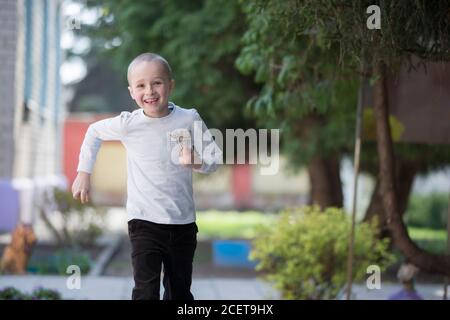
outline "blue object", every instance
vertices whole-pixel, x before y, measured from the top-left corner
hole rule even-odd
[[[392,300],[423,300],[423,297],[420,295],[414,290],[407,290],[403,289],[398,292],[392,295],[387,299]]]
[[[0,180],[0,232],[10,232],[14,229],[17,224],[19,220],[19,196],[18,191],[14,189],[10,180]]]
[[[255,268],[257,262],[249,260],[249,254],[251,249],[251,245],[249,241],[241,240],[214,240],[212,244],[213,246],[213,261],[215,265],[233,267]]]

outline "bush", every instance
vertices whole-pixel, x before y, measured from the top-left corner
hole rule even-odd
[[[59,292],[55,290],[43,288],[41,287],[34,290],[31,295],[31,299],[34,300],[60,300],[61,298],[61,296]]]
[[[59,275],[67,275],[67,267],[71,265],[76,265],[80,267],[81,274],[87,274],[91,268],[91,260],[88,255],[80,252],[74,252],[66,250],[61,250],[56,253],[55,257],[55,264]]]
[[[27,295],[26,295],[19,290],[13,287],[7,287],[7,288],[0,290],[0,300],[25,300],[27,297]]]
[[[90,203],[86,204],[82,204],[79,200],[74,199],[72,193],[67,191],[55,188],[52,195],[46,199],[47,203],[41,207],[41,216],[44,222],[61,247],[85,248],[94,246],[97,239],[102,234],[102,230],[101,226],[104,222],[105,208],[95,206]]]
[[[405,217],[406,222],[409,226],[434,229],[446,229],[448,214],[448,208],[449,202],[448,195],[444,194],[437,194],[421,195],[413,194],[411,197]]]
[[[28,265],[27,270],[28,272],[38,274],[52,274],[67,275],[66,271],[69,265],[75,265],[79,266],[82,274],[87,274],[90,270],[92,265],[92,261],[88,254],[81,251],[74,250],[70,249],[65,249],[61,250],[57,250],[52,256],[37,258],[32,257]]]
[[[13,287],[8,287],[0,290],[0,300],[60,300],[61,296],[59,292],[55,290],[49,289],[44,288],[40,287],[36,289],[30,294],[24,293],[17,289]]]
[[[346,279],[348,240],[351,224],[351,220],[342,210],[335,208],[329,208],[322,212],[318,207],[303,207],[282,212],[278,220],[270,226],[262,226],[254,242],[250,258],[258,261],[257,270],[263,271],[267,279],[274,282],[275,287],[281,291],[283,299],[336,299],[345,284]],[[357,225],[355,233],[354,262],[354,281],[362,280],[365,275],[368,266],[374,264],[378,265],[382,271],[393,262],[394,256],[388,252],[388,239],[379,240],[377,234],[376,221],[371,223],[361,223]]]

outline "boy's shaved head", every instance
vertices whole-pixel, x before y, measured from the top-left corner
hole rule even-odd
[[[167,75],[170,81],[172,78],[172,71],[170,66],[168,62],[161,56],[157,54],[151,53],[143,53],[133,59],[133,61],[129,64],[127,74],[128,83],[129,81],[129,77],[132,70],[135,66],[142,62],[147,62],[156,61],[160,63],[164,68]]]

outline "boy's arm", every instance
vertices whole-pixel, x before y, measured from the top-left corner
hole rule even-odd
[[[192,167],[194,172],[205,173],[211,173],[217,170],[218,164],[222,164],[222,152],[220,148],[215,142],[211,133],[197,111],[193,108],[194,116],[194,121],[191,134],[193,143],[193,163]]]
[[[74,199],[80,200],[82,204],[89,202],[90,184],[90,173],[79,171],[75,180],[72,186],[72,192]]]
[[[95,162],[97,154],[101,146],[102,141],[115,140],[121,140],[123,136],[123,122],[126,117],[126,113],[123,113],[117,117],[101,120],[90,125],[85,135],[85,137],[80,150],[79,161],[77,169],[78,174],[72,186],[72,191],[74,199],[80,199],[83,204],[89,201],[90,185],[90,175],[92,172]]]

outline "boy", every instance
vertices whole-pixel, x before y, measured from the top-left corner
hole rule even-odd
[[[89,201],[90,177],[101,141],[110,140],[120,140],[127,150],[127,205],[128,229],[132,250],[131,254],[135,285],[132,294],[132,299],[144,299],[159,300],[161,264],[164,264],[164,300],[194,300],[190,290],[192,279],[192,264],[197,242],[196,238],[198,230],[195,221],[195,211],[192,186],[192,171],[207,173],[215,171],[221,152],[195,109],[185,109],[177,106],[168,100],[174,86],[170,67],[165,59],[158,55],[150,53],[144,53],[135,58],[129,65],[127,74],[130,94],[140,108],[132,112],[122,112],[119,116],[94,123],[89,127],[82,145],[79,158],[78,173],[72,187],[73,197],[84,203]],[[209,155],[200,151],[212,143],[214,151]],[[195,131],[200,128],[201,140]]]

